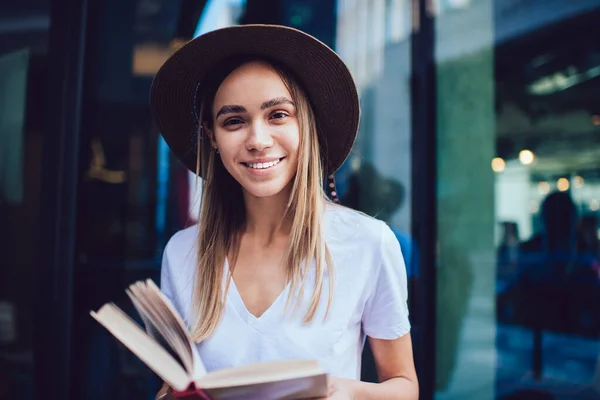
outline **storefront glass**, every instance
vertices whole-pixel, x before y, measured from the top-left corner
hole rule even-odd
[[[598,299],[600,294],[598,213],[600,197],[599,185],[600,81],[600,2],[596,0],[565,1],[439,0],[435,8],[437,104],[437,196],[438,226],[436,399],[588,399],[600,397],[598,354],[600,326]]]
[[[48,50],[50,23],[49,1],[32,1],[25,4],[14,2],[1,2],[0,7],[0,225],[2,231],[0,247],[0,398],[33,399],[34,368],[35,276],[42,270],[38,265],[40,248],[39,244],[43,237],[40,224],[41,211],[43,207],[41,192],[44,165],[43,148],[48,133],[45,121],[45,111],[47,90]]]

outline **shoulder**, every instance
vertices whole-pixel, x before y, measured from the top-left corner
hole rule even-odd
[[[197,226],[193,226],[177,232],[170,238],[165,247],[163,254],[163,258],[161,270],[161,289],[172,302],[185,321],[189,323],[190,307],[193,300],[193,292],[197,253],[196,239],[198,230]]]
[[[363,213],[343,206],[332,204],[328,204],[325,213],[325,234],[328,244],[332,242],[341,242],[348,244],[356,245],[364,250],[370,250],[374,253],[379,253],[383,247],[398,245],[398,241],[395,235],[391,229],[385,222],[367,215]]]
[[[188,249],[193,246],[195,246],[198,230],[198,226],[196,224],[185,229],[178,231],[171,237],[167,243],[165,250],[168,252],[179,253],[181,250]]]
[[[186,269],[186,266],[191,266],[195,265],[197,256],[196,252],[196,248],[198,228],[196,224],[192,226],[177,232],[170,238],[165,247],[163,259],[163,266],[167,266],[170,270],[179,270]]]

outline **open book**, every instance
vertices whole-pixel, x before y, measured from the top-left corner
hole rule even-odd
[[[113,303],[104,304],[97,312],[89,313],[160,377],[173,388],[175,397],[200,398],[219,400],[252,399],[260,400],[281,399],[301,399],[327,397],[327,375],[315,360],[307,360],[267,362],[228,369],[207,373],[195,345],[192,341],[183,321],[171,303],[151,280],[133,283],[126,292],[142,318],[145,326],[145,331],[132,319]]]

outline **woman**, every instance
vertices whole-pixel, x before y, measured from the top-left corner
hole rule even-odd
[[[406,270],[397,240],[386,224],[328,201],[323,189],[324,177],[336,171],[348,156],[357,132],[359,116],[358,95],[349,71],[333,51],[312,37],[294,29],[277,26],[245,25],[214,31],[194,39],[167,60],[153,81],[151,103],[160,131],[176,156],[190,169],[202,177],[202,197],[199,223],[174,235],[165,248],[160,287],[188,323],[207,371],[263,361],[310,358],[318,359],[331,376],[331,399],[418,399],[418,385],[413,361],[407,305]],[[366,336],[371,344],[381,384],[359,383],[361,352]],[[165,386],[158,396],[168,397]]]

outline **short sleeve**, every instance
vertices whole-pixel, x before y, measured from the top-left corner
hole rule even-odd
[[[370,337],[378,339],[395,339],[404,335],[410,331],[410,326],[407,300],[408,296],[406,267],[398,241],[393,232],[387,225],[383,224],[380,245],[380,262],[376,265],[377,271],[375,275],[372,290],[367,300],[363,314],[362,321],[364,332]]]
[[[173,291],[171,279],[168,252],[168,243],[163,253],[161,268],[160,281],[160,288],[163,294],[173,303]]]

